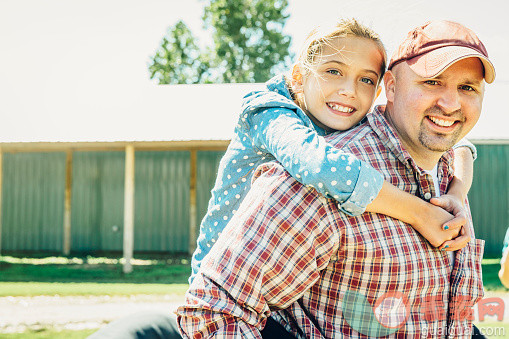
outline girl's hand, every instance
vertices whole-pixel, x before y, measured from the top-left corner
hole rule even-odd
[[[470,228],[467,226],[463,226],[461,229],[459,236],[451,240],[445,242],[438,248],[441,250],[451,251],[455,251],[460,249],[466,246],[467,244],[471,239]]]
[[[442,226],[444,230],[453,229],[461,227],[459,235],[451,240],[446,241],[438,247],[441,250],[454,251],[463,248],[471,240],[471,236],[469,228],[467,224],[468,220],[468,214],[462,202],[455,195],[447,194],[440,197],[430,199],[430,202],[435,205],[440,207],[454,215],[453,219],[446,222]]]
[[[454,239],[459,236],[462,224],[461,218],[457,218],[443,208],[430,203],[428,203],[422,200],[425,205],[421,208],[416,210],[415,219],[411,224],[432,246],[439,248],[446,245],[446,242]]]

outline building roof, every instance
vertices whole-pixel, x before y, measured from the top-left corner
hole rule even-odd
[[[99,142],[224,140],[231,138],[243,96],[253,90],[262,88],[264,84],[208,84],[204,85],[154,85],[139,87],[122,94],[112,94],[104,93],[101,98],[91,98],[84,95],[82,100],[60,98],[58,103],[24,98],[16,105],[2,107],[3,118],[0,127],[0,143],[29,142]],[[482,115],[478,123],[467,137],[474,140],[500,139],[509,140],[509,108],[504,99],[509,93],[509,82],[495,83],[487,86]],[[383,93],[376,103],[383,103],[385,97]]]

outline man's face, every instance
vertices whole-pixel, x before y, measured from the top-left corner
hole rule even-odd
[[[483,69],[481,61],[477,58],[468,58],[456,62],[435,78],[422,78],[412,71],[405,62],[396,65],[384,78],[388,102],[387,107],[387,116],[396,129],[404,146],[416,161],[420,158],[427,158],[431,152],[441,154],[448,150],[469,132],[478,121],[481,111],[484,92]]]

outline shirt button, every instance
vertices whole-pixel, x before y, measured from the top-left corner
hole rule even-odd
[[[427,200],[431,199],[432,196],[431,193],[427,192],[424,194],[424,198]]]

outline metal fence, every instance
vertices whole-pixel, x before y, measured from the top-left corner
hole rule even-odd
[[[62,251],[66,155],[64,151],[40,153],[5,153],[3,158],[2,215],[2,251]],[[136,151],[135,194],[135,251],[166,252],[187,252],[189,248],[190,151]],[[107,251],[122,251],[122,242],[124,183],[124,151],[74,151],[72,178],[71,250],[82,252]],[[509,144],[495,144],[491,145],[477,145],[479,155],[475,163],[475,178],[469,196],[477,237],[486,240],[485,256],[499,256],[502,246],[502,240],[509,223]],[[224,151],[197,151],[197,218],[198,224],[205,213],[217,172],[218,163]]]

